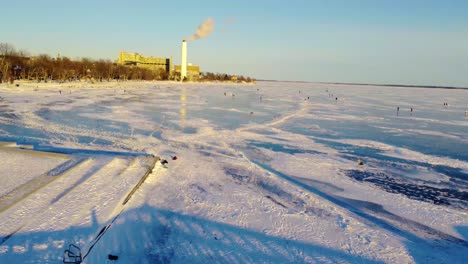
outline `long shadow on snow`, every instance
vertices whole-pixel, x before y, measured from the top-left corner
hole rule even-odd
[[[117,255],[120,263],[168,263],[172,262],[183,263],[281,263],[327,262],[336,263],[381,263],[381,262],[318,245],[277,237],[227,224],[212,221],[197,217],[145,205],[142,207],[123,212],[115,222],[98,223],[95,213],[91,212],[92,224],[85,226],[74,226],[68,229],[43,232],[16,232],[0,249],[0,263],[22,263],[26,262],[41,263],[46,260],[62,262],[64,251],[70,243],[81,248],[82,256],[86,256],[85,263],[103,263],[107,261],[108,254]],[[95,240],[97,236],[101,236],[100,240]]]
[[[411,199],[445,205],[463,209],[465,208],[468,201],[468,193],[458,190],[458,188],[437,188],[424,183],[424,179],[419,179],[417,184],[412,183],[402,178],[402,176],[394,173],[384,174],[376,174],[362,173],[358,171],[348,170],[345,175],[359,181],[365,181],[373,184],[388,192],[402,194]],[[386,156],[381,154],[381,150],[365,147],[358,147],[353,145],[324,140],[319,140],[313,139],[317,142],[328,145],[338,150],[342,153],[341,157],[350,160],[355,161],[359,158],[363,159],[363,157],[372,159],[375,166],[379,168],[387,166],[402,166],[406,165],[415,166],[421,166],[449,176],[452,184],[459,186],[468,186],[468,175],[464,173],[459,169],[455,169],[447,166],[438,165],[434,166],[422,162],[412,161]],[[306,153],[311,154],[321,154],[321,152],[310,150],[304,150],[273,143],[253,141],[248,141],[248,149],[262,148],[269,149],[276,152],[281,152],[293,155]]]
[[[462,191],[464,187],[468,188],[468,174],[461,171],[463,170],[441,165],[434,165],[427,163],[402,159],[384,155],[382,150],[366,147],[361,147],[349,144],[342,143],[320,139],[314,139],[316,142],[325,144],[338,150],[342,153],[341,157],[350,160],[355,161],[359,158],[373,160],[374,165],[379,168],[387,166],[400,166],[399,164],[424,167],[431,171],[443,174],[449,177],[450,182],[453,184],[453,188],[435,187],[424,183],[424,179],[418,179],[418,183],[414,184],[393,173],[385,174],[372,174],[350,170],[345,172],[346,175],[356,180],[369,182],[388,192],[401,194],[411,199],[451,206],[464,209],[468,203],[468,192]]]
[[[84,182],[92,176],[104,166],[103,164],[99,163],[97,163],[92,167],[74,183],[72,185],[65,189],[53,199],[51,200],[50,204],[54,204],[67,194],[72,190]]]
[[[0,196],[0,212],[4,211],[17,202],[51,182],[56,178],[64,173],[69,170],[83,162],[87,158],[79,156],[70,157],[70,159],[60,164],[47,172],[37,176],[30,180],[18,186],[14,189],[4,195]],[[0,245],[2,244],[5,238],[0,238]]]
[[[345,175],[357,181],[371,183],[384,190],[390,193],[396,193],[404,195],[411,199],[432,203],[438,205],[442,205],[464,210],[467,208],[468,202],[468,192],[462,191],[455,187],[451,188],[435,187],[419,183],[412,183],[402,179],[399,177],[394,177],[393,173],[376,172],[356,170],[344,170]]]
[[[95,149],[87,149],[67,148],[63,148],[45,145],[41,145],[39,142],[30,140],[16,140],[9,138],[4,138],[0,137],[0,142],[10,142],[23,145],[33,145],[33,150],[47,152],[64,154],[85,155],[96,155],[115,156],[134,157],[144,156],[146,157],[153,156],[155,155],[142,152],[122,151],[103,150]]]
[[[85,149],[63,148],[62,148],[50,146],[42,146],[38,145],[34,147],[34,150],[41,151],[51,152],[55,153],[70,154],[90,155],[94,155],[127,156],[132,157],[141,156],[152,156],[152,154],[149,154],[141,152],[134,152],[112,151],[103,150]]]
[[[31,142],[40,142],[44,144],[48,143],[51,138],[51,134],[46,133],[39,129],[27,128],[19,126],[20,124],[16,125],[2,124],[2,129],[8,133],[0,136],[0,141],[13,141],[22,144],[32,144]],[[84,135],[76,136],[77,140],[78,139],[77,143],[87,144],[91,143],[96,144],[110,146],[113,142],[103,139]]]
[[[88,149],[66,148],[56,147],[47,145],[43,145],[39,142],[31,140],[15,140],[10,138],[3,140],[0,136],[0,141],[5,142],[10,142],[23,145],[32,145],[34,150],[38,151],[56,153],[64,154],[85,155],[96,155],[125,156],[129,157],[146,156],[154,156],[151,154],[140,152],[113,151],[93,149]]]
[[[456,225],[455,230],[457,230],[460,235],[464,237],[465,241],[468,241],[468,226],[457,226]]]
[[[282,178],[323,198],[353,213],[370,226],[377,226],[400,236],[406,239],[406,243],[409,251],[415,253],[411,256],[419,263],[427,263],[432,261],[426,257],[425,251],[432,250],[435,248],[446,251],[450,248],[456,247],[461,249],[452,251],[462,255],[461,259],[466,259],[465,256],[468,257],[468,242],[441,232],[430,227],[418,223],[416,226],[412,226],[415,222],[393,214],[385,210],[379,205],[362,201],[353,200],[330,195],[318,189],[306,184],[294,177],[285,174],[270,167],[270,166],[251,160],[254,163],[263,169],[277,175]],[[402,221],[402,224],[406,225],[410,228],[423,228],[422,230],[431,235],[439,237],[433,240],[425,239],[419,237],[414,234],[396,226],[389,221],[379,217],[388,217],[394,220]],[[378,217],[367,212],[366,211],[379,215]],[[439,259],[432,263],[439,263]],[[453,263],[453,259],[451,261],[447,263]]]

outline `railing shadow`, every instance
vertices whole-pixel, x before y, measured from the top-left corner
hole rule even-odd
[[[123,212],[112,224],[98,223],[95,214],[91,211],[92,221],[86,226],[74,226],[64,230],[57,230],[34,232],[17,232],[8,240],[0,246],[0,263],[62,263],[65,250],[69,249],[70,244],[77,245],[85,256],[84,263],[107,263],[109,255],[118,257],[118,263],[253,263],[382,263],[362,256],[354,255],[340,250],[286,238],[278,237],[236,226],[212,221],[167,210],[144,205],[144,206]],[[103,236],[89,252],[91,242],[99,235]],[[102,235],[102,227],[109,226]]]

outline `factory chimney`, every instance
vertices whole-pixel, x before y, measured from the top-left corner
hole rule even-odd
[[[181,79],[183,82],[184,78],[188,78],[187,73],[187,42],[190,41],[196,40],[202,38],[204,38],[210,35],[214,28],[214,20],[210,18],[209,18],[202,22],[202,23],[197,29],[195,33],[190,36],[186,38],[182,41],[181,60]]]
[[[183,81],[187,76],[187,44],[186,40],[183,40],[182,42],[181,59],[181,80]]]

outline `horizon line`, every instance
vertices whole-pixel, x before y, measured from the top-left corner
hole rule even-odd
[[[468,87],[455,86],[437,85],[426,85],[398,84],[394,84],[390,83],[388,84],[368,83],[364,83],[342,82],[331,82],[309,81],[303,81],[285,80],[263,79],[256,79],[256,81],[277,82],[303,83],[309,83],[330,84],[352,85],[374,86],[396,87],[418,88],[429,88],[450,89],[461,89],[468,90]]]

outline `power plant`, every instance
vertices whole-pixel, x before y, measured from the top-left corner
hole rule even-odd
[[[137,53],[128,53],[124,51],[119,52],[119,56],[116,62],[117,64],[131,66],[146,68],[156,71],[164,70],[171,78],[181,80],[197,80],[200,75],[200,67],[197,65],[193,65],[187,62],[187,48],[185,39],[182,43],[181,65],[173,65],[173,61],[172,58],[151,57],[147,57],[141,54]]]
[[[197,28],[196,32],[182,41],[181,52],[181,65],[172,65],[172,58],[160,58],[146,57],[137,53],[128,53],[121,51],[118,58],[117,63],[123,65],[130,65],[148,68],[160,71],[162,69],[172,77],[181,81],[188,80],[197,80],[200,76],[200,67],[196,65],[193,65],[187,62],[187,42],[206,37],[210,35],[214,28],[214,19],[208,18]],[[178,74],[180,77],[176,78]]]

